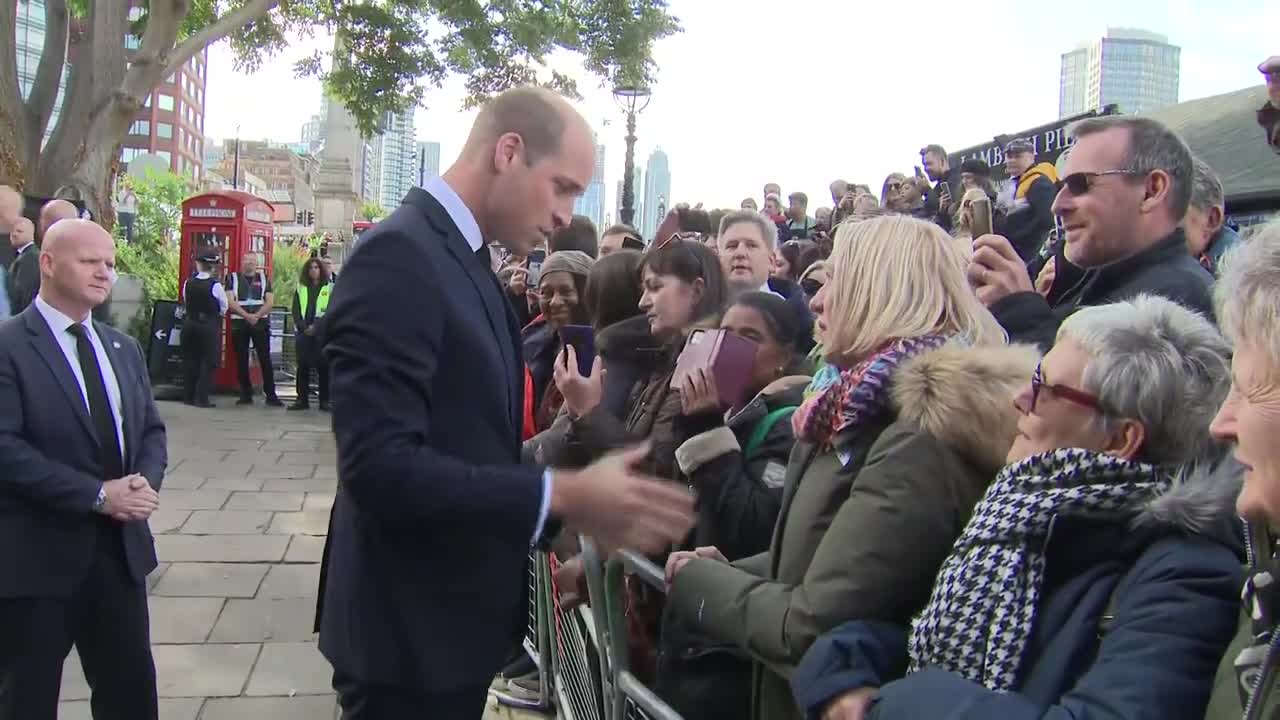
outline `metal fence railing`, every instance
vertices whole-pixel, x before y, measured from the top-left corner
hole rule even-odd
[[[554,706],[558,718],[566,720],[680,720],[684,719],[632,673],[630,666],[630,644],[628,632],[626,576],[631,575],[658,592],[665,593],[664,571],[642,556],[629,551],[620,551],[606,561],[590,538],[582,537],[580,558],[587,585],[587,603],[569,609],[561,605],[554,575],[560,564],[554,554],[535,552],[530,555],[529,581],[531,598],[524,648],[536,666],[541,689],[537,699],[520,698],[498,690],[492,691],[499,704],[525,709],[549,710]]]

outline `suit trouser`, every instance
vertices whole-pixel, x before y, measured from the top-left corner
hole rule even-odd
[[[242,397],[251,397],[253,393],[253,386],[251,382],[249,364],[249,349],[252,342],[262,376],[263,395],[268,398],[275,398],[274,370],[270,355],[270,324],[268,318],[264,318],[252,326],[242,319],[233,319],[231,323],[232,342],[237,358],[237,369]]]
[[[68,597],[0,598],[0,720],[56,720],[63,664],[73,645],[77,649],[91,693],[92,716],[96,720],[157,720],[157,681],[150,647],[149,622],[145,583],[133,580],[127,569],[120,526],[106,518],[98,518],[97,541],[92,564],[80,586]]]
[[[181,342],[183,354],[184,374],[184,394],[186,402],[199,404],[208,403],[219,338],[217,320],[192,321],[189,317],[181,329]]]
[[[295,336],[297,364],[296,386],[298,405],[309,405],[310,381],[311,371],[315,370],[317,375],[319,400],[321,405],[327,405],[329,396],[329,371],[328,364],[323,358],[318,337],[314,335],[310,336],[300,333]]]
[[[333,682],[342,710],[341,720],[420,720],[427,718],[434,720],[481,720],[488,696],[488,684],[465,690],[443,693],[417,693],[399,688],[365,684],[341,672],[335,672]]]

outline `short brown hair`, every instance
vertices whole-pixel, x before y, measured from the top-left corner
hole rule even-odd
[[[484,130],[489,138],[495,139],[509,133],[519,135],[524,143],[526,164],[532,166],[546,156],[553,155],[559,151],[567,124],[564,108],[556,101],[561,98],[552,91],[537,87],[518,87],[503,92],[485,104],[476,120],[476,127]]]

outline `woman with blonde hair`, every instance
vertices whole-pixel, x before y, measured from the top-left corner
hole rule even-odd
[[[1033,349],[1006,346],[1005,334],[967,285],[964,255],[955,240],[931,223],[894,215],[841,226],[828,267],[829,278],[812,303],[827,364],[814,377],[792,419],[797,442],[785,474],[782,506],[769,551],[729,564],[715,547],[674,554],[667,564],[670,611],[702,635],[734,648],[753,665],[752,717],[776,719],[800,717],[785,678],[818,636],[846,621],[868,619],[905,623],[925,606],[936,573],[996,469],[1002,466],[1015,434],[1016,412],[1008,398],[1032,371],[1038,358]]]

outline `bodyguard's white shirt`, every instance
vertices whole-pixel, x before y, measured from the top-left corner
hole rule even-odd
[[[454,224],[459,230],[473,252],[479,251],[484,242],[481,231],[473,214],[460,197],[441,176],[437,176],[430,179],[424,184],[423,189],[441,204]],[[543,475],[543,491],[539,510],[531,543],[535,543],[542,534],[549,510],[553,482],[551,469],[546,469]]]
[[[78,322],[70,318],[46,302],[42,296],[37,295],[34,305],[49,327],[77,382],[87,411],[89,403],[85,379],[79,360],[76,337],[67,330],[74,324],[80,324],[88,328],[87,336],[93,349],[105,386],[114,421],[122,455],[126,452],[123,425],[121,390],[113,367],[90,317]],[[117,345],[114,349],[124,350]]]

